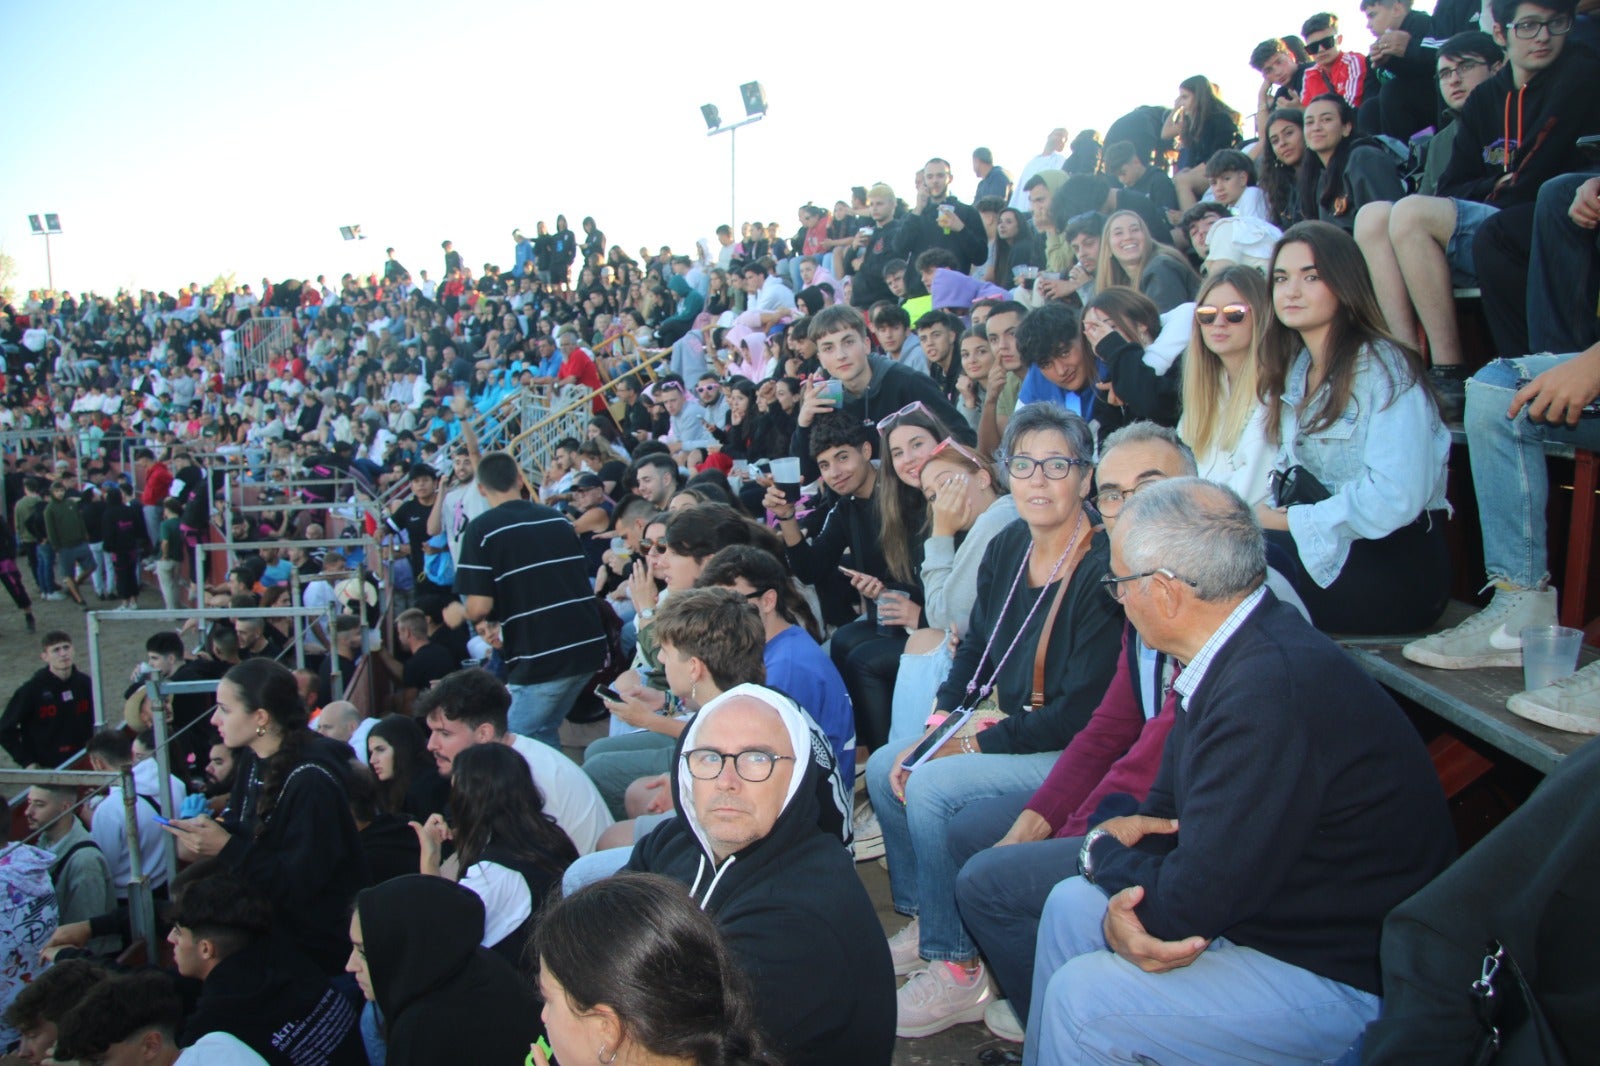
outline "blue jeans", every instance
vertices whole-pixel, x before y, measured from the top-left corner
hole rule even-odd
[[[1600,420],[1585,420],[1575,429],[1549,427],[1528,421],[1525,412],[1510,420],[1505,416],[1520,378],[1531,378],[1569,359],[1572,355],[1539,355],[1491,361],[1467,382],[1464,423],[1475,490],[1478,498],[1487,577],[1530,589],[1548,576],[1548,551],[1546,517],[1549,482],[1543,441],[1562,441],[1590,449],[1600,448]]]
[[[1189,966],[1152,975],[1108,950],[1102,928],[1108,900],[1098,888],[1074,876],[1050,893],[1039,934],[1033,996],[1024,1049],[1024,1064],[1166,1062],[1234,1062],[1313,1063],[1337,1061],[1379,1011],[1380,998],[1219,937]]]
[[[35,578],[43,594],[55,593],[58,589],[55,577],[56,552],[45,540],[38,543],[36,559]]]
[[[962,924],[955,898],[958,867],[951,849],[949,822],[958,812],[975,801],[1022,791],[1031,792],[1041,785],[1060,753],[1017,755],[958,754],[928,762],[908,777],[905,804],[893,796],[888,777],[903,749],[884,747],[874,751],[867,764],[868,790],[883,833],[894,908],[898,913],[920,917],[920,954],[929,961],[967,961],[978,952]]]
[[[627,789],[637,779],[651,775],[671,772],[676,739],[654,731],[641,731],[596,739],[585,752],[582,768],[595,784],[615,819],[625,819],[624,802]]]
[[[997,848],[992,845],[1009,830],[1033,793],[1021,792],[975,803],[956,815],[950,826],[951,848],[960,870],[955,889],[961,917],[988,963],[990,972],[1020,1021],[1027,1022],[1034,972],[1034,955],[1040,921],[1047,898],[1058,883],[1076,875],[1081,837],[1055,838]]]
[[[1595,314],[1600,292],[1600,237],[1595,230],[1583,229],[1570,220],[1569,212],[1577,187],[1597,175],[1592,172],[1565,175],[1549,179],[1540,187],[1536,203],[1527,289],[1529,348],[1535,352],[1569,352],[1582,350],[1600,338],[1600,323]]]
[[[539,740],[560,751],[561,747],[559,732],[560,726],[592,674],[582,674],[526,685],[507,685],[512,697],[508,715],[508,726],[510,731]]]

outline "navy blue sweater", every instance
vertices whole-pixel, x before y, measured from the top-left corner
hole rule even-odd
[[[1269,592],[1212,661],[1186,709],[1179,709],[1156,780],[1139,813],[1180,820],[1178,835],[1148,837],[1131,849],[1103,837],[1093,854],[1097,882],[1109,896],[1136,883],[1147,891],[1136,911],[1150,934],[1165,940],[1219,936],[1369,993],[1380,993],[1379,938],[1385,914],[1447,867],[1456,850],[1442,790],[1420,737],[1388,694],[1339,648]]]

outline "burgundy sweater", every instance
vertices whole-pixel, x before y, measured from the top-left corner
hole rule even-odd
[[[1129,636],[1133,627],[1125,626],[1116,672],[1106,692],[1085,727],[1076,734],[1025,807],[1041,815],[1054,828],[1057,839],[1081,836],[1087,831],[1088,822],[1105,796],[1116,793],[1129,794],[1141,803],[1149,791],[1161,763],[1164,744],[1174,722],[1177,695],[1170,690],[1164,694],[1157,716],[1146,720],[1130,666]]]

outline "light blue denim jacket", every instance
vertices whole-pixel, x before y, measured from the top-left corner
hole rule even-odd
[[[1299,462],[1329,489],[1333,496],[1316,504],[1288,508],[1289,529],[1306,570],[1321,588],[1336,581],[1355,539],[1381,539],[1421,517],[1424,511],[1446,508],[1447,462],[1451,438],[1425,388],[1415,385],[1394,390],[1407,377],[1401,352],[1383,342],[1367,346],[1359,356],[1350,402],[1335,424],[1310,434],[1301,429],[1302,407],[1307,418],[1317,403],[1304,404],[1311,355],[1303,348],[1289,367],[1281,411],[1279,471]]]

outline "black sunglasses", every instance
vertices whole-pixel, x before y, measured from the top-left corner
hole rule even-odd
[[[1330,36],[1328,37],[1305,41],[1304,45],[1307,52],[1314,54],[1326,49],[1336,47],[1336,36]]]

